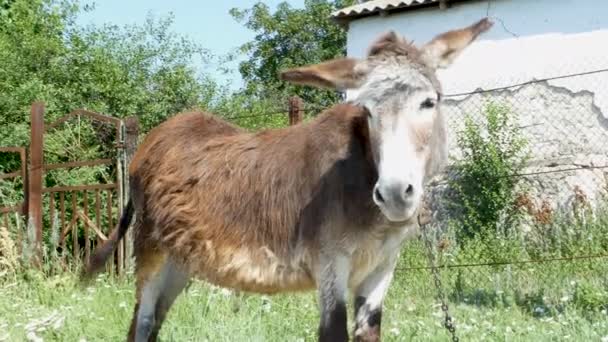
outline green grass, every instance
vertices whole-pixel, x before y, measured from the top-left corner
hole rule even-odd
[[[442,282],[461,341],[608,341],[608,257],[502,265],[442,269]],[[0,262],[0,336],[0,341],[20,341],[35,340],[31,332],[47,341],[123,341],[131,319],[134,301],[134,285],[130,275],[120,279],[101,274],[88,288],[80,288],[75,276],[56,267],[45,267],[46,276],[31,271],[6,272],[1,267],[4,263]],[[314,292],[272,296],[242,295],[194,281],[185,293],[180,296],[171,311],[160,335],[162,341],[315,341],[318,319],[316,296]],[[458,243],[453,231],[433,234],[433,245],[438,246],[442,238],[448,240],[439,254],[439,263],[448,265],[555,258],[579,257],[583,255],[608,254],[608,210],[592,219],[585,222],[557,220],[551,226],[542,226],[528,235],[473,239]],[[385,303],[383,314],[383,341],[448,341],[448,336],[442,325],[442,312],[435,298],[437,293],[430,271],[416,268],[427,266],[423,242],[414,239],[403,246],[401,259]],[[15,253],[2,254],[2,250],[12,250],[6,237],[0,240],[0,260]],[[57,265],[53,253],[46,253],[49,257],[45,265]],[[348,313],[352,320],[352,305]]]
[[[593,287],[598,284],[605,284],[606,266],[599,266],[603,269],[584,277],[573,273],[553,274],[551,283],[541,277],[531,278],[528,267],[517,271],[506,267],[467,274],[451,270],[444,279],[459,337],[464,341],[599,341],[608,335],[608,318],[606,311],[605,288]],[[75,277],[68,274],[46,277],[30,272],[10,280],[5,278],[0,288],[0,341],[25,341],[29,330],[46,341],[118,341],[124,339],[132,314],[134,291],[133,281],[112,279],[102,275],[89,288],[79,288]],[[238,296],[229,291],[217,288],[196,281],[181,295],[172,309],[161,333],[161,339],[165,341],[315,341],[318,316],[315,293],[271,296],[247,295]],[[383,341],[447,341],[447,336],[441,324],[441,310],[433,299],[435,291],[427,271],[398,272],[389,293],[385,305],[383,319]],[[517,279],[503,284],[508,274]],[[511,287],[518,290],[505,290]]]

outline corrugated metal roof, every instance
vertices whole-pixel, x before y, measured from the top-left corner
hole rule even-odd
[[[441,0],[374,0],[370,1],[367,1],[363,3],[351,6],[335,11],[331,15],[331,17],[338,20],[346,19],[352,17],[356,17],[395,10],[432,4],[435,3],[439,4]]]

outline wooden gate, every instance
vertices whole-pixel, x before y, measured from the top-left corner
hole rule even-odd
[[[39,258],[43,257],[42,246],[49,248],[54,252],[65,266],[71,263],[79,264],[83,261],[88,263],[91,252],[95,245],[105,240],[122,214],[123,206],[127,199],[127,186],[126,167],[129,156],[136,146],[137,134],[137,120],[133,118],[123,120],[81,109],[72,112],[49,124],[44,124],[44,106],[40,103],[33,103],[31,114],[31,134],[28,201],[27,206],[31,226],[35,228],[36,244]],[[112,156],[108,158],[91,160],[81,160],[50,164],[44,162],[44,136],[73,120],[83,119],[87,119],[114,135],[114,142],[110,149]],[[63,170],[68,173],[74,168],[100,167],[111,170],[112,178],[95,184],[59,185],[46,187],[44,180],[48,173],[57,170]],[[116,259],[109,266],[111,271],[116,268],[117,273],[122,274],[129,261],[131,239],[128,235],[126,240],[119,245],[115,255]]]
[[[137,146],[138,122],[136,117],[121,119],[81,109],[72,112],[49,124],[44,124],[44,104],[35,102],[31,108],[31,140],[29,150],[29,168],[27,148],[15,147],[0,148],[0,153],[19,153],[21,160],[21,170],[0,173],[0,180],[20,177],[23,179],[24,201],[20,204],[10,204],[0,203],[0,226],[4,224],[11,230],[11,217],[15,217],[17,235],[19,240],[24,236],[24,232],[34,240],[34,255],[39,263],[47,252],[57,253],[63,265],[67,265],[72,261],[81,261],[88,262],[95,245],[105,240],[120,218],[124,205],[128,199],[127,191],[128,187],[127,166]],[[80,160],[57,163],[44,163],[44,147],[45,136],[72,120],[84,118],[98,123],[114,132],[114,144],[110,146],[114,154],[109,158],[90,160]],[[112,179],[95,184],[78,184],[45,186],[45,176],[56,170],[68,170],[78,167],[95,167],[104,166],[114,170]],[[118,246],[113,262],[109,265],[111,273],[115,269],[120,274],[129,267],[132,248],[132,240],[130,230]],[[290,126],[299,122],[303,119],[303,104],[299,98],[294,97],[289,99],[289,120]],[[19,223],[21,217],[28,217],[20,227]]]
[[[27,188],[27,161],[26,148],[22,147],[0,147],[0,153],[18,154],[20,161],[20,170],[10,170],[0,174],[0,180],[21,180],[23,191],[23,197],[20,203],[0,203],[0,214],[1,216],[0,225],[13,232],[16,232],[16,244],[18,249],[22,245],[24,220],[23,219],[27,213],[27,206],[28,202],[27,197],[28,193]]]

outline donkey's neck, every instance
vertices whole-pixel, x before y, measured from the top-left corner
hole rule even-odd
[[[328,109],[311,122],[300,127],[293,127],[293,135],[303,134],[305,142],[298,157],[302,159],[306,166],[300,169],[300,177],[307,179],[309,187],[309,198],[302,198],[306,204],[302,209],[301,218],[312,221],[307,230],[314,231],[319,219],[333,220],[335,215],[346,224],[352,226],[368,226],[377,221],[380,212],[372,201],[373,186],[377,179],[377,172],[371,156],[365,108],[347,104],[341,104]]]

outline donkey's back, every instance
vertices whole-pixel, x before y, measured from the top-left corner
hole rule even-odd
[[[151,133],[137,153],[130,168],[131,190],[138,223],[135,228],[135,241],[144,249],[135,248],[136,258],[152,248],[164,256],[152,258],[158,262],[169,257],[188,273],[199,276],[217,285],[261,293],[310,289],[315,286],[312,264],[321,228],[332,226],[340,235],[339,223],[327,224],[340,216],[331,210],[342,207],[345,196],[340,175],[347,173],[347,164],[335,171],[337,160],[348,160],[353,152],[346,140],[350,135],[349,117],[362,117],[360,112],[355,106],[341,105],[323,114],[312,123],[278,130],[249,133],[206,114],[186,114],[170,120]],[[371,178],[353,180],[354,185],[367,181],[366,187],[371,187]],[[142,262],[145,257],[139,257],[138,264]]]

